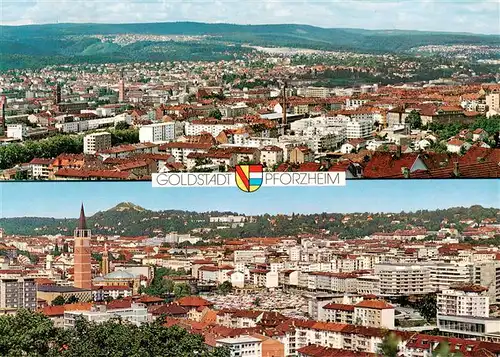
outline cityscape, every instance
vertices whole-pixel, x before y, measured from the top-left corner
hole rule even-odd
[[[374,178],[498,178],[500,174],[500,100],[498,38],[492,35],[455,34],[447,38],[425,33],[413,33],[419,45],[414,45],[403,35],[391,35],[378,31],[358,32],[293,25],[267,25],[255,26],[179,23],[100,25],[41,25],[33,38],[31,26],[2,26],[8,47],[1,57],[0,90],[0,179],[5,180],[151,180],[152,175],[161,172],[232,172],[238,164],[262,164],[265,171],[282,172],[332,171],[345,173],[347,179]],[[51,56],[30,54],[26,46],[41,48]]]
[[[159,337],[163,328],[180,328],[185,339],[196,339],[200,353],[209,356],[390,356],[381,352],[395,342],[397,356],[427,356],[447,348],[464,356],[496,355],[500,349],[500,271],[498,181],[494,180],[419,180],[353,182],[342,188],[325,187],[268,189],[260,194],[245,195],[232,188],[187,190],[152,189],[147,183],[96,182],[40,183],[6,183],[2,185],[4,210],[0,222],[1,229],[0,310],[10,318],[32,319],[35,311],[57,331],[75,331],[116,328],[117,317],[144,339],[144,326],[154,326]],[[192,356],[187,343],[176,353],[171,340],[157,341],[168,350],[151,355]],[[370,204],[362,199],[361,187],[370,193]],[[82,342],[76,334],[74,343],[79,349]],[[56,344],[60,341],[52,339],[43,343]]]
[[[246,0],[29,0],[2,0],[0,12],[0,357],[500,357],[500,2],[489,0]]]

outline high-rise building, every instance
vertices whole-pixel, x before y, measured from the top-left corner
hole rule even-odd
[[[74,286],[78,288],[87,289],[91,289],[91,249],[90,245],[91,235],[91,231],[87,227],[83,204],[82,203],[78,225],[74,232]]]
[[[54,104],[58,104],[61,103],[61,88],[59,84],[56,84],[54,90]]]
[[[175,139],[175,122],[171,121],[173,122],[158,123],[146,125],[142,126],[139,130],[139,141],[141,142],[162,143],[171,141]]]
[[[95,154],[100,151],[109,149],[112,145],[111,137],[111,133],[107,132],[103,132],[99,133],[94,133],[84,136],[84,154]]]
[[[36,309],[36,285],[33,277],[24,276],[22,271],[16,272],[9,271],[8,273],[0,273],[0,309],[10,309],[14,310],[24,308],[33,310]]]

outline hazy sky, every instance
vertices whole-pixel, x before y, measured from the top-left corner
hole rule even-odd
[[[242,192],[236,188],[152,188],[150,182],[74,182],[4,183],[0,184],[0,217],[31,216],[62,217],[78,217],[81,202],[85,203],[86,211],[90,216],[98,211],[108,209],[123,201],[129,201],[148,209],[156,210],[165,209],[179,209],[203,212],[215,210],[222,211],[234,211],[247,214],[277,213],[366,212],[395,212],[425,209],[447,208],[457,206],[469,206],[477,204],[487,207],[500,207],[500,180],[460,180],[412,180],[348,181],[345,187],[311,187],[305,188],[263,187],[251,194]]]
[[[67,22],[89,22],[110,23],[143,22],[186,21],[219,22],[250,24],[283,23],[297,23],[328,27],[379,29],[402,29],[500,34],[500,2],[496,0],[355,0],[304,0],[298,1],[278,0],[49,0],[1,0],[0,23],[7,25]]]

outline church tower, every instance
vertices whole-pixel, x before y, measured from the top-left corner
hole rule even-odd
[[[91,269],[91,249],[90,245],[91,235],[91,231],[87,227],[83,204],[82,203],[78,225],[74,232],[74,286],[78,288],[87,289],[91,289],[92,284]]]
[[[107,244],[105,244],[105,248],[102,256],[101,267],[101,272],[103,276],[109,274],[110,267],[109,262],[109,253],[107,248]]]

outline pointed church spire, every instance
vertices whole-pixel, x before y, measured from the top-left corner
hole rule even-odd
[[[81,208],[79,220],[78,227],[78,229],[82,230],[86,230],[87,229],[86,220],[83,203],[82,202]]]

